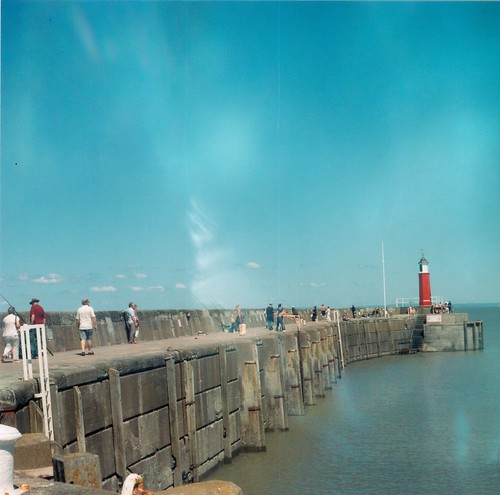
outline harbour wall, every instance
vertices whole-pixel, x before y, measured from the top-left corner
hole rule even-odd
[[[223,339],[222,326],[230,317],[230,312],[196,312],[186,313],[141,312],[141,337],[144,347],[125,356],[106,356],[72,366],[55,364],[50,370],[52,420],[55,438],[54,450],[63,456],[85,451],[98,455],[103,488],[117,492],[124,478],[131,472],[144,474],[146,488],[156,491],[198,480],[221,463],[228,462],[241,451],[261,451],[266,449],[266,431],[287,431],[289,415],[301,415],[331,390],[342,371],[342,366],[356,361],[411,351],[419,317],[365,318],[346,321],[299,324],[294,320],[289,320],[285,334],[265,331],[262,311],[245,311],[244,315],[248,330],[245,336]],[[23,433],[41,431],[42,423],[33,402],[38,385],[36,380],[0,388],[0,422],[17,428]],[[79,348],[78,334],[74,325],[74,313],[49,316],[49,343],[55,353]],[[98,314],[99,324],[95,344],[103,346],[128,342],[120,312]]]

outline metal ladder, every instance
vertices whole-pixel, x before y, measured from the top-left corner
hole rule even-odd
[[[40,392],[34,395],[34,397],[41,400],[45,435],[52,441],[54,440],[53,422],[50,392],[50,388],[48,364],[48,352],[45,325],[24,325],[20,328],[23,363],[23,380],[33,380],[33,365],[31,355],[30,330],[36,331],[36,337],[38,352],[39,382]]]

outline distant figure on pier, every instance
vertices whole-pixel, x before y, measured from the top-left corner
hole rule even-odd
[[[320,308],[320,310],[321,318],[324,319],[326,318],[326,308],[324,304],[322,304]]]
[[[331,320],[331,309],[329,305],[326,310],[326,321],[330,322]]]
[[[135,302],[133,307],[135,314],[136,318],[135,323],[134,335],[132,343],[136,344],[140,329],[140,324],[138,316],[138,308]]]
[[[356,309],[354,305],[351,306],[352,317],[355,318],[356,316]]]
[[[311,316],[311,320],[314,322],[316,322],[318,318],[318,315],[317,308],[315,305],[312,310]]]
[[[139,323],[134,306],[137,306],[132,302],[130,302],[127,309],[124,313],[125,322],[127,331],[127,336],[129,340],[129,344],[136,344],[135,335],[136,328],[139,328]]]
[[[235,307],[236,313],[235,311],[235,316],[234,329],[239,332],[239,335],[245,335],[246,331],[246,327],[243,321],[243,318],[240,307],[238,304]]]
[[[283,318],[286,313],[285,309],[282,307],[281,302],[279,305],[278,303],[277,314],[276,332],[283,332],[285,331],[285,327]]]
[[[265,311],[266,321],[266,327],[269,331],[273,331],[274,321],[274,310],[273,305],[274,304],[270,303],[269,304]]]
[[[292,315],[297,316],[299,316],[299,313],[297,309],[293,306],[291,307]]]
[[[452,313],[452,302],[450,301],[448,301],[448,309],[449,313]]]
[[[77,310],[76,317],[77,327],[80,333],[81,349],[81,356],[85,356],[85,347],[87,347],[87,355],[93,355],[92,344],[93,331],[97,329],[97,322],[95,313],[93,309],[90,305],[90,302],[88,298],[82,298],[82,306]]]

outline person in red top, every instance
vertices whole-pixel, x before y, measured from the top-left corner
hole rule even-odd
[[[46,321],[45,313],[43,307],[37,303],[40,301],[36,298],[32,298],[30,302],[31,307],[30,314],[30,320],[32,325],[36,325],[41,324],[45,325]],[[36,331],[31,328],[30,333],[31,359],[34,359],[38,357],[38,349],[36,337]]]

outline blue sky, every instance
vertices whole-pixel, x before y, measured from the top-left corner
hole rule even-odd
[[[299,307],[324,304],[333,306],[383,305],[382,246],[384,242],[387,303],[418,295],[418,262],[423,251],[429,262],[433,295],[455,302],[500,302],[500,198],[500,3],[209,2],[2,1],[1,198],[0,291],[21,311],[35,295],[47,310],[74,310],[86,295],[97,310],[122,309],[133,299],[141,308],[260,307],[271,301]]]

